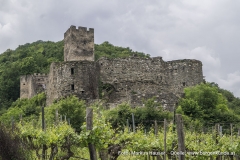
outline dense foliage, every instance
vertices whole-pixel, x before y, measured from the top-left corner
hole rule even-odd
[[[94,110],[93,125],[92,131],[86,130],[86,123],[81,123],[81,132],[79,133],[74,131],[75,129],[68,125],[66,121],[61,119],[61,115],[56,116],[53,121],[47,125],[45,131],[42,130],[40,121],[34,124],[24,120],[16,124],[17,129],[15,136],[20,137],[21,141],[28,142],[25,146],[32,155],[30,159],[41,159],[42,155],[42,146],[45,146],[46,152],[48,159],[67,159],[71,158],[82,159],[89,159],[88,143],[94,144],[98,153],[106,152],[106,156],[111,157],[110,159],[117,159],[121,160],[128,159],[147,159],[147,155],[154,156],[159,156],[159,158],[163,158],[164,152],[164,131],[160,124],[157,134],[152,126],[148,132],[141,125],[137,127],[135,132],[132,132],[127,126],[122,128],[123,129],[117,128],[114,129],[107,119],[108,112],[104,110],[100,111],[101,105],[91,105]],[[225,154],[229,157],[239,154],[240,148],[240,139],[236,136],[236,132],[231,136],[230,134],[218,135],[213,131],[207,133],[199,132],[192,132],[189,130],[184,130],[185,134],[186,158],[201,159],[206,159],[207,157],[216,158],[220,154]],[[174,125],[171,121],[168,121],[166,133],[166,154],[169,160],[177,156],[178,149],[177,144],[177,136]],[[102,155],[98,155],[102,160],[104,159]],[[75,100],[72,97],[70,101]],[[111,110],[118,110],[116,108]]]
[[[47,41],[47,42],[42,41],[38,41],[30,44],[28,43],[24,45],[20,45],[16,50],[9,49],[0,55],[0,115],[6,109],[10,107],[12,102],[16,101],[20,95],[20,86],[19,79],[20,75],[24,75],[36,73],[48,73],[50,64],[53,62],[63,61],[63,55],[64,41],[54,42]],[[105,42],[101,44],[95,44],[95,56],[96,60],[103,56],[110,58],[124,57],[128,57],[133,55],[141,57],[145,57],[150,56],[140,52],[135,52],[128,48],[118,47],[113,45],[108,42]]]
[[[60,116],[61,114],[61,119],[64,119],[64,121],[66,116],[66,121],[71,124],[71,125],[78,133],[80,130],[80,128],[84,121],[86,105],[84,101],[79,101],[79,99],[77,97],[71,96],[64,99],[63,99],[58,102],[53,104],[48,107],[46,107],[46,120],[48,125],[53,124],[55,120],[56,112],[57,111]]]
[[[141,125],[145,127],[148,131],[150,127],[156,122],[162,122],[165,118],[172,121],[173,115],[174,114],[168,111],[163,111],[161,104],[155,102],[154,98],[150,98],[152,99],[149,99],[144,102],[145,106],[143,107],[138,107],[132,108],[129,104],[125,103],[119,105],[116,109],[112,110],[105,111],[107,115],[107,120],[112,123],[113,128],[121,128],[124,126],[128,125],[132,125],[133,120],[132,116],[134,116],[134,121],[136,126],[140,126]],[[129,124],[126,123],[128,122]]]
[[[5,52],[0,55],[0,110],[9,108],[10,104],[19,98],[20,92],[20,86],[19,79],[20,75],[23,75],[35,73],[48,73],[50,63],[56,61],[63,61],[63,41],[58,42],[54,43],[55,42],[48,42],[39,41],[29,44],[29,43],[20,46],[15,50],[11,50],[9,49]]]
[[[203,83],[196,86],[187,88],[184,89],[185,97],[181,99],[179,105],[177,109],[177,112],[182,114],[185,115],[185,121],[189,123],[189,124],[193,123],[197,123],[202,126],[207,126],[218,123],[228,123],[226,124],[235,123],[239,123],[240,121],[240,115],[238,114],[239,106],[237,105],[233,105],[232,101],[238,101],[238,98],[235,98],[232,93],[229,92],[220,88],[214,83]],[[234,111],[236,110],[237,112]]]
[[[26,146],[27,144],[25,141],[15,134],[12,134],[8,129],[1,125],[0,126],[0,160],[12,160],[16,159],[21,160],[31,159],[31,153]]]
[[[39,94],[30,99],[19,99],[16,101],[12,103],[11,107],[0,116],[0,121],[5,123],[6,124],[11,124],[9,123],[13,120],[12,119],[18,120],[21,118],[27,120],[25,121],[30,121],[37,120],[39,117],[41,109],[41,107],[45,102],[46,98],[44,93],[40,93],[42,94]]]
[[[95,60],[96,60],[102,57],[113,58],[123,58],[131,56],[144,57],[148,57],[151,55],[147,54],[147,55],[141,52],[131,51],[133,50],[128,47],[126,48],[115,46],[106,41],[99,45],[97,44],[95,44]]]

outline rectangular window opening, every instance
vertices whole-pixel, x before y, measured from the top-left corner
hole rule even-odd
[[[74,68],[71,68],[71,75],[75,74],[74,73]]]
[[[74,90],[74,84],[71,85],[71,90]]]

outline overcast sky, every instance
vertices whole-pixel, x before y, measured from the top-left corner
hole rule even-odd
[[[0,54],[9,49],[14,49],[20,45],[27,43],[31,43],[38,40],[49,41],[59,41],[63,39],[64,32],[72,25],[94,28],[95,34],[95,43],[99,44],[107,40],[114,45],[118,46],[129,47],[136,51],[140,51],[149,54],[153,57],[158,56],[162,56],[165,61],[180,59],[197,59],[202,61],[203,65],[203,73],[207,81],[218,83],[220,87],[233,92],[235,96],[240,97],[240,53],[240,47],[239,43],[240,35],[240,1],[234,0],[133,0],[31,0],[0,0]]]

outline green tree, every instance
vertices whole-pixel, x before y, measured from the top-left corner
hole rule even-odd
[[[219,94],[219,89],[217,85],[213,85],[212,83],[207,83],[205,84],[203,83],[193,87],[184,88],[185,98],[180,100],[180,105],[184,114],[193,118],[194,119],[201,119],[205,121],[207,123],[211,122],[214,123],[224,121],[238,121],[239,117],[235,115],[231,114],[233,113],[228,107],[228,102],[226,98],[220,92]]]
[[[135,110],[135,119],[136,125],[140,125],[141,124],[145,126],[148,130],[153,125],[155,120],[158,121],[163,121],[165,117],[168,120],[172,119],[173,113],[170,112],[166,110],[163,110],[162,105],[159,103],[155,101],[155,97],[149,99],[144,101],[144,107],[136,107]],[[163,124],[162,122],[161,124]]]
[[[203,113],[200,106],[198,105],[197,101],[195,101],[192,99],[183,99],[185,98],[181,99],[179,108],[181,108],[183,112],[184,113],[189,116],[192,117],[196,117],[201,118],[203,115]]]
[[[123,128],[123,126],[125,126],[127,122],[127,118],[128,119],[130,123],[131,121],[131,114],[133,113],[133,109],[131,108],[129,104],[125,103],[123,103],[117,106],[117,107],[105,112],[107,120],[112,124],[113,128]]]
[[[37,120],[40,113],[40,108],[45,102],[46,98],[44,93],[41,93],[35,96],[30,99],[18,99],[17,101],[13,102],[10,108],[0,115],[0,121],[4,122],[5,124],[7,123],[8,125],[13,117],[15,119],[15,121],[19,121],[20,117],[21,114],[23,119],[23,120],[28,121]]]
[[[84,101],[83,100],[79,100],[78,98],[74,96],[70,96],[55,103],[47,107],[46,108],[46,121],[50,124],[56,123],[55,122],[56,118],[55,117],[56,110],[58,110],[59,116],[63,115],[62,116],[63,120],[66,115],[67,120],[70,120],[71,126],[76,129],[77,132],[79,132],[81,126],[85,120],[84,118],[85,116],[86,105]],[[58,118],[60,119],[60,117]]]
[[[36,63],[36,62],[33,57],[27,57],[23,59],[22,60],[22,61],[19,66],[21,71],[22,76],[23,75],[27,75],[35,72],[38,73],[39,73],[40,70],[39,69]]]
[[[37,73],[39,72],[44,73],[48,73],[51,62],[56,61],[63,61],[63,41],[57,42],[48,42],[39,41],[29,44],[21,45],[15,50],[8,50],[0,55],[0,110],[4,110],[10,107],[12,102],[18,99],[20,95],[20,91],[19,78],[21,75]]]

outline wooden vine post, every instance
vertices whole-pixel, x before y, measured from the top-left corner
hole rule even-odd
[[[86,120],[87,130],[92,130],[93,126],[93,109],[91,108],[87,108],[86,111]],[[88,145],[90,155],[90,159],[93,160],[97,160],[97,156],[96,151],[94,144],[90,143]]]
[[[176,114],[176,121],[177,127],[178,143],[178,148],[179,156],[179,160],[185,160],[185,140],[184,136],[183,125],[182,116],[180,114]]]
[[[168,159],[167,158],[167,140],[166,142],[167,136],[167,122],[165,118],[164,121],[164,160]]]
[[[45,120],[44,106],[43,104],[42,106],[42,131],[46,132],[44,131],[46,131]],[[47,146],[44,144],[42,147],[42,159],[45,160],[46,158],[46,154]]]

